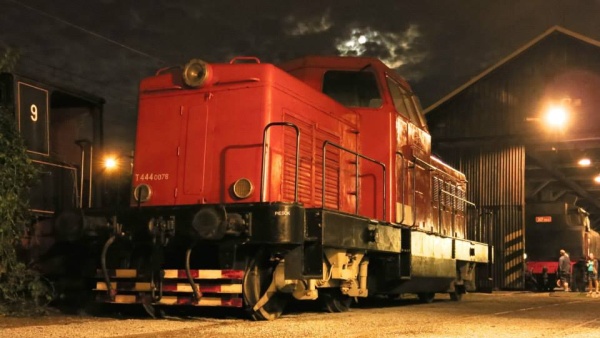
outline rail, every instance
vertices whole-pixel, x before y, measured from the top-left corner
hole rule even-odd
[[[326,162],[326,158],[327,146],[329,145],[342,151],[352,154],[356,156],[355,185],[356,196],[355,201],[355,211],[358,215],[359,195],[359,158],[361,158],[381,166],[383,173],[383,191],[382,189],[383,197],[383,220],[386,221],[386,198],[387,200],[386,191],[386,183],[387,181],[386,168],[385,164],[381,162],[331,142],[327,140],[323,143],[322,150],[322,207],[325,208],[325,200]]]
[[[260,199],[261,202],[265,202],[265,193],[266,185],[265,187],[266,175],[266,163],[267,155],[266,143],[267,133],[270,128],[274,126],[281,126],[294,128],[296,132],[296,146],[295,169],[294,194],[294,202],[298,203],[298,177],[299,173],[300,135],[300,129],[295,124],[288,122],[273,122],[266,125],[263,131],[262,152],[261,178]]]

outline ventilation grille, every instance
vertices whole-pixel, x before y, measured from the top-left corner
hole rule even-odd
[[[339,137],[328,132],[316,128],[315,124],[303,121],[294,116],[286,115],[285,120],[294,124],[300,129],[300,158],[298,178],[298,201],[309,207],[317,207],[322,206],[322,168],[323,162],[322,145],[327,140],[336,144],[340,144]],[[339,209],[339,189],[340,151],[336,148],[328,147],[326,156],[325,207],[333,209]],[[293,128],[285,128],[284,147],[285,151],[284,160],[284,181],[283,194],[285,199],[290,201],[294,199],[296,135]]]

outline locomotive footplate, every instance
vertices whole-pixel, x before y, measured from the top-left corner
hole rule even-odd
[[[350,249],[354,249],[394,253],[400,253],[401,249],[401,237],[402,227],[385,222],[345,213],[333,210],[321,209],[307,209],[307,232],[310,238],[321,242],[323,246]]]
[[[246,238],[253,243],[262,244],[302,244],[304,236],[305,209],[300,203],[246,203],[224,204],[204,204],[173,207],[148,207],[132,208],[119,211],[116,216],[116,221],[121,225],[124,232],[134,236],[135,241],[150,240],[161,231],[165,232],[164,236],[177,237],[203,241],[219,241],[225,238]]]
[[[324,249],[331,248],[354,251],[364,251],[399,254],[403,251],[403,255],[410,254],[409,250],[405,250],[402,246],[402,238],[406,237],[410,240],[410,236],[402,236],[406,229],[399,226],[355,215],[327,209],[316,208],[307,210],[306,215],[307,224],[306,239],[303,251],[304,259],[303,278],[319,278],[323,273],[323,265],[321,259],[324,255]]]
[[[244,289],[245,275],[256,252],[262,248],[269,248],[268,253],[284,256],[287,251],[302,247],[304,240],[305,213],[303,207],[296,203],[251,203],[253,204],[197,205],[174,208],[150,207],[124,212],[112,219],[115,228],[114,235],[105,243],[101,258],[102,266],[96,273],[95,299],[100,302],[117,303],[136,303],[156,305],[176,305],[242,307],[248,305],[246,298],[248,291]],[[267,256],[264,262],[258,262],[261,274],[268,270],[265,262],[271,262]]]

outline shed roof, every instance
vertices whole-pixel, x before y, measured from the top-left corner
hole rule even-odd
[[[491,66],[482,72],[454,90],[424,110],[425,115],[458,94],[490,73],[500,67],[517,57],[525,51],[554,33],[560,33],[582,41],[591,45],[598,47],[600,47],[600,41],[598,41],[560,26],[557,25],[550,28],[543,33],[528,42],[495,64]]]

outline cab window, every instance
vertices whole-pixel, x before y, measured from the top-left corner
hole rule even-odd
[[[376,108],[382,105],[381,95],[377,85],[375,74],[368,71],[329,71],[324,74],[323,85],[323,93],[327,95],[347,107],[361,107]]]
[[[416,96],[407,90],[398,83],[389,77],[387,77],[387,82],[394,105],[398,113],[404,116],[417,126],[424,129],[426,128],[425,122],[421,114],[420,105]]]

